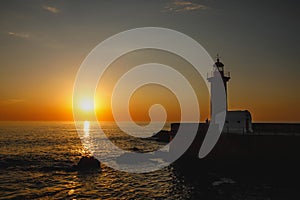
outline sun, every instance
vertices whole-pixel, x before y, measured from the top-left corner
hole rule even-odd
[[[87,99],[85,100],[83,100],[80,105],[80,108],[84,111],[88,112],[94,110],[94,104],[93,100]]]

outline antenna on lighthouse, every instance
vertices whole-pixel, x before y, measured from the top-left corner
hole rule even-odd
[[[219,53],[217,53],[216,58],[219,63],[220,58],[221,58],[219,55]]]

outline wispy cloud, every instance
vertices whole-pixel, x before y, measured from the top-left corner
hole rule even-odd
[[[24,102],[24,99],[3,99],[5,100],[0,100],[0,104],[5,105],[17,104],[18,103]]]
[[[64,48],[64,46],[62,42],[47,36],[38,34],[39,35],[36,35],[32,33],[17,32],[7,31],[9,32],[3,31],[5,32],[0,32],[1,35],[5,35],[10,37],[13,39],[20,39],[35,43],[41,45],[45,47],[56,49],[60,49]]]
[[[8,35],[12,37],[20,38],[27,39],[30,37],[29,34],[23,33],[11,32],[7,32]]]
[[[57,8],[50,6],[43,6],[43,9],[52,13],[56,14],[60,12],[61,11]]]
[[[185,12],[189,11],[204,10],[210,8],[202,4],[196,3],[189,1],[175,0],[165,6],[165,10],[167,11],[174,12]]]

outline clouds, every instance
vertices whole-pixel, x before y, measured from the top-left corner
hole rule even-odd
[[[54,14],[56,14],[60,12],[61,11],[57,8],[50,6],[43,6],[43,9]]]
[[[11,32],[7,32],[7,34],[11,37],[17,38],[28,39],[30,37],[29,34],[23,33]]]
[[[40,30],[32,29],[33,26],[31,24],[39,23],[40,20],[45,20],[45,18],[48,22],[51,20],[57,20],[57,18],[56,14],[62,12],[56,7],[45,5],[37,5],[39,6],[33,8],[40,10],[39,11],[39,17],[34,17],[30,15],[20,14],[12,16],[11,18],[15,18],[17,15],[17,18],[27,22],[27,26],[12,26],[12,27],[2,31],[0,31],[0,35],[3,36],[3,35],[9,38],[11,38],[12,39],[7,41],[12,42],[13,40],[17,42],[21,42],[21,40],[31,42],[31,44],[37,44],[41,46],[53,48],[57,49],[58,48],[62,48],[63,46],[56,38],[52,37],[52,35]],[[25,16],[31,16],[29,17],[23,17]],[[48,14],[51,13],[50,15]]]
[[[17,42],[19,42],[22,40],[30,42],[33,44],[34,43],[37,45],[53,49],[60,49],[64,48],[64,46],[62,42],[57,40],[56,38],[49,37],[48,35],[40,34],[36,35],[32,33],[28,34],[30,33],[14,32],[11,31],[7,32],[2,32],[2,33],[11,38]],[[10,41],[12,41],[11,39]]]
[[[174,12],[184,12],[200,10],[205,10],[210,8],[202,4],[196,3],[189,1],[175,0],[165,6],[165,10],[167,11]]]

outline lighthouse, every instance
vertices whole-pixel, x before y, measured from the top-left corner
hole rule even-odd
[[[215,61],[217,62],[214,63],[212,71],[208,74],[208,76],[207,80],[210,82],[211,86],[211,99],[215,98],[219,99],[223,97],[219,90],[216,88],[219,88],[223,84],[225,91],[225,99],[224,99],[226,106],[226,120],[224,125],[223,132],[228,133],[249,133],[253,132],[252,127],[252,120],[251,113],[247,110],[228,110],[228,89],[227,84],[231,78],[230,76],[230,72],[226,72],[224,68],[224,63],[220,62],[220,58],[218,54]],[[219,107],[216,105],[212,106],[212,101],[210,107],[210,112],[211,118],[221,111],[222,111],[223,108]],[[222,83],[221,83],[221,81],[219,81],[221,77]]]
[[[227,83],[230,79],[230,72],[225,72],[224,67],[224,65],[221,61],[220,63],[220,59],[219,55],[216,56],[217,60],[213,66],[213,70],[212,71],[208,76],[207,80],[210,82],[211,86],[211,92],[212,98],[216,97],[218,96],[217,92],[219,92],[215,90],[217,83],[218,76],[221,76],[225,90],[226,96],[226,112],[228,109],[227,90]],[[211,108],[212,109],[212,105]],[[212,112],[212,110],[210,111]]]

